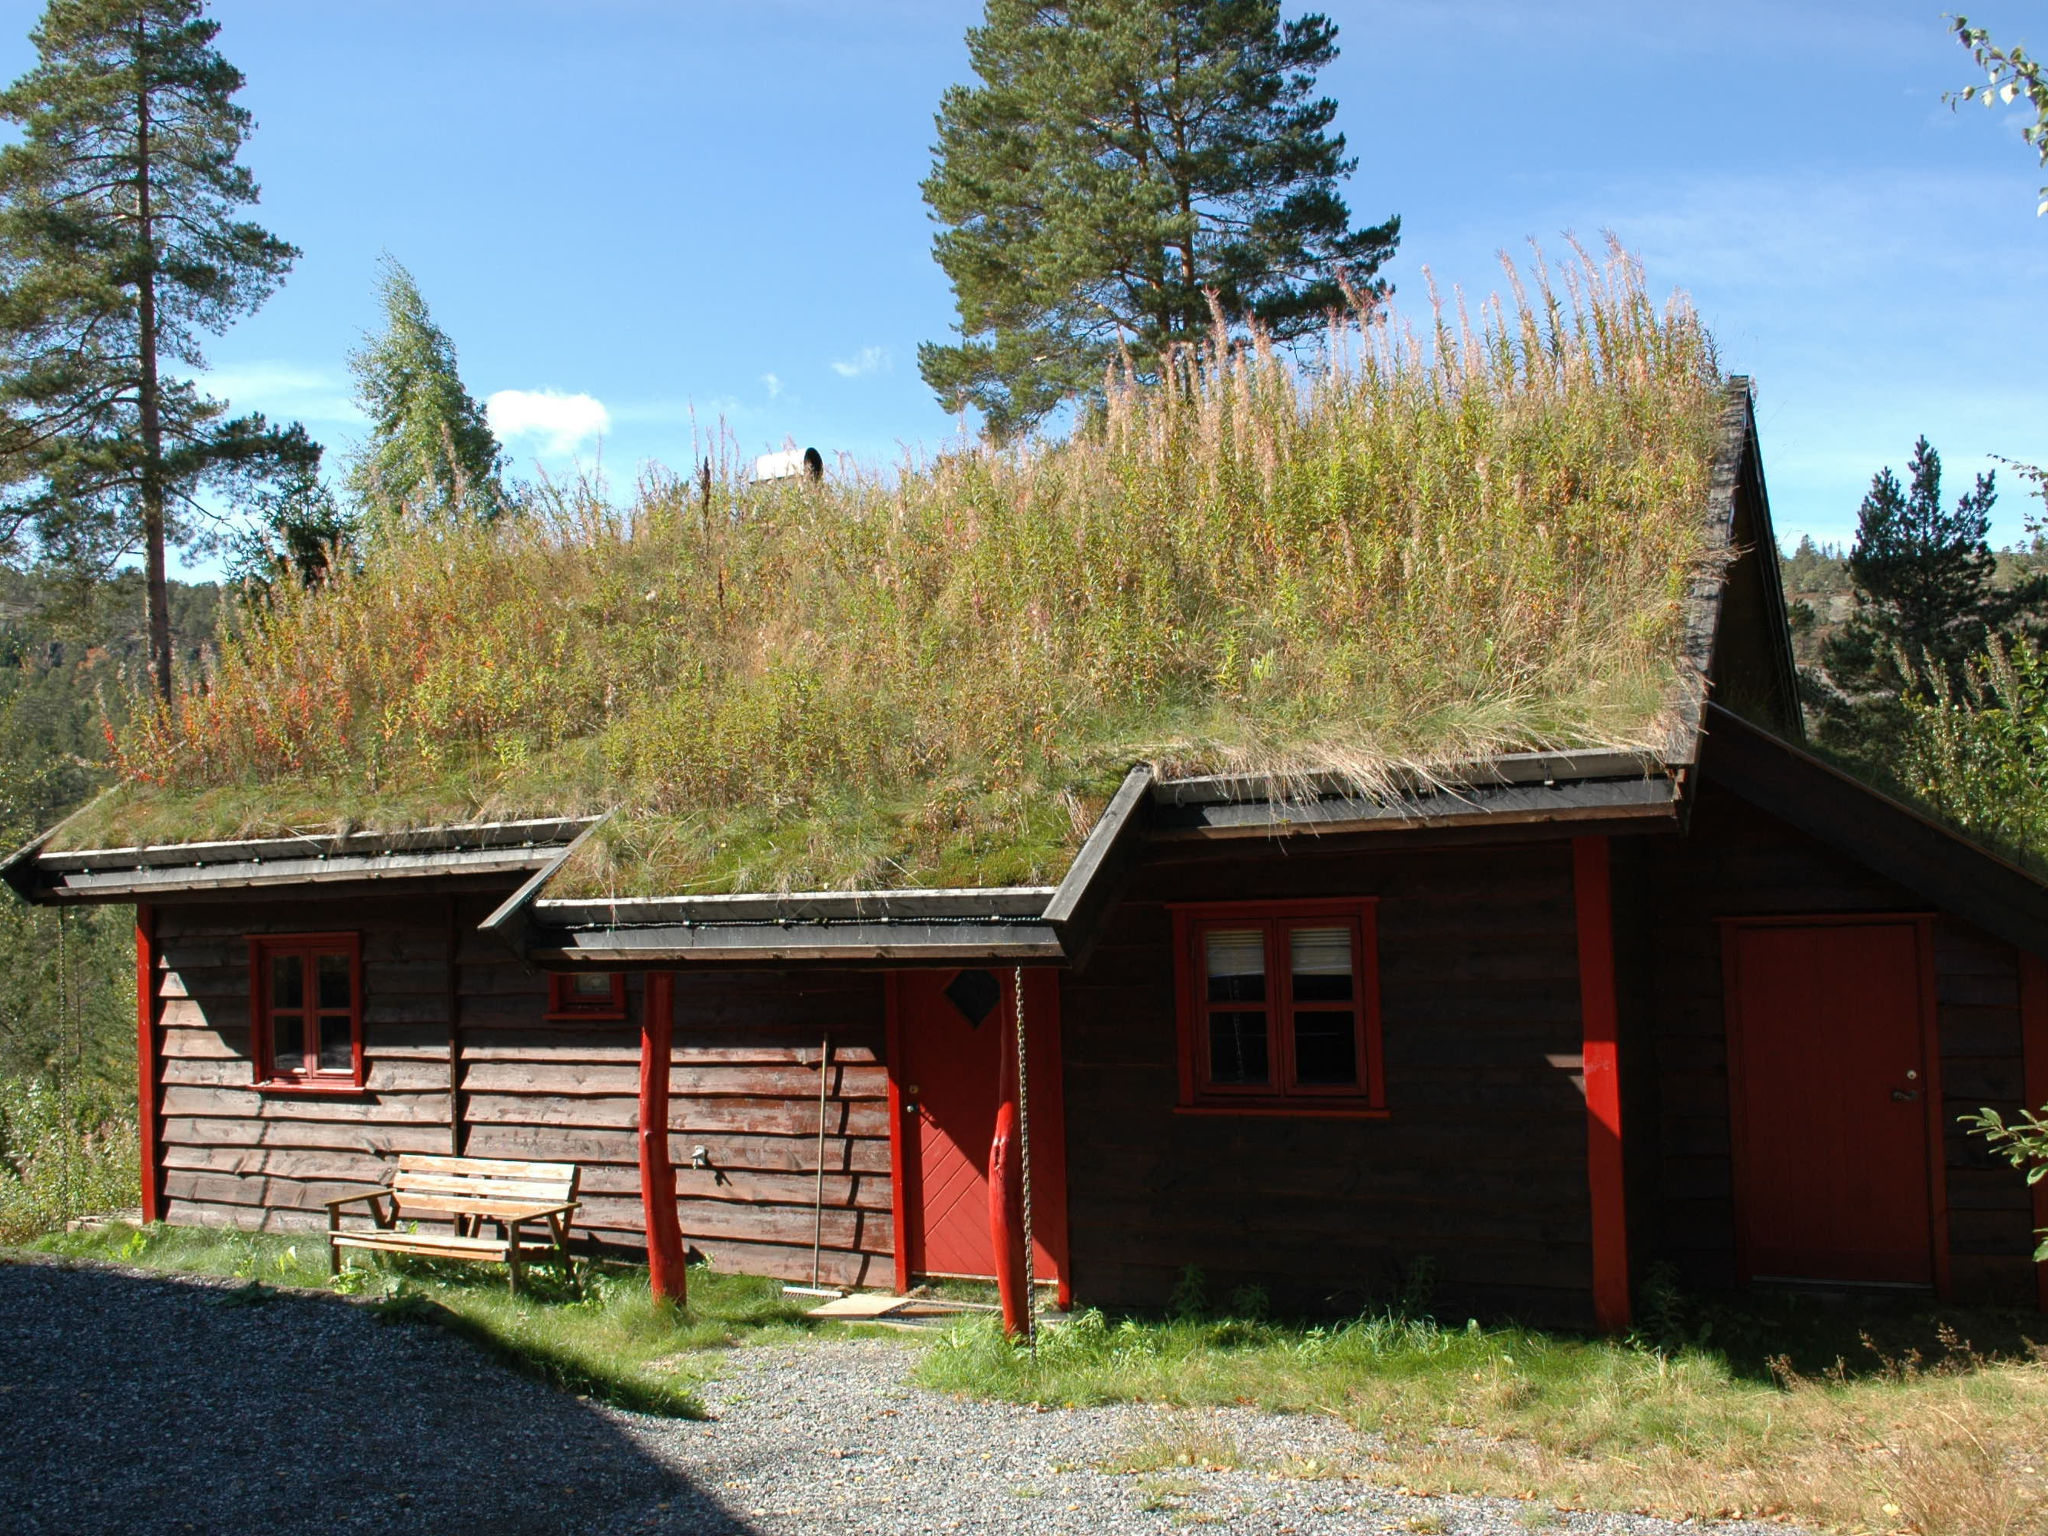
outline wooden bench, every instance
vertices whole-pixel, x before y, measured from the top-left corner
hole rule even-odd
[[[568,1276],[575,1277],[568,1246],[569,1225],[581,1202],[576,1197],[580,1170],[575,1164],[402,1154],[390,1187],[327,1200],[331,1274],[340,1274],[344,1248],[505,1263],[511,1289],[517,1293],[525,1263],[554,1255]],[[357,1203],[367,1205],[373,1228],[342,1228],[342,1211]],[[453,1231],[403,1231],[398,1224],[423,1217],[451,1219]],[[538,1222],[546,1232],[526,1237],[525,1229]],[[485,1226],[495,1227],[495,1235],[484,1235]]]

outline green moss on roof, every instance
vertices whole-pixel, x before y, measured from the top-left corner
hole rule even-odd
[[[63,831],[70,847],[619,810],[557,889],[563,895],[1055,882],[1125,768],[1146,759],[1171,772],[1340,773],[1370,790],[1392,764],[1468,761],[1512,750],[1659,745],[1674,701],[1681,601],[1705,554],[1705,504],[1722,388],[1710,341],[1683,303],[1653,306],[1629,264],[1566,271],[1566,294],[1485,309],[1478,327],[1414,334],[1384,320],[1338,330],[1327,365],[1304,374],[1256,345],[1186,355],[1156,385],[1112,379],[1100,418],[1059,446],[954,452],[896,475],[752,488],[728,471],[705,502],[686,481],[650,474],[624,513],[586,490],[548,496],[498,524],[395,528],[321,591],[280,593],[165,710],[136,708],[116,744],[122,787]]]

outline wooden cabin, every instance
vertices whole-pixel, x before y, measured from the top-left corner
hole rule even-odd
[[[2048,892],[2040,882],[1806,753],[1752,415],[1742,390],[1730,397],[1708,514],[1729,559],[1692,597],[1684,663],[1700,684],[1667,751],[1506,756],[1368,800],[1344,789],[1274,801],[1259,785],[1132,772],[1057,887],[582,900],[552,898],[548,884],[588,822],[540,821],[334,837],[17,854],[4,873],[28,900],[136,905],[145,1213],[152,1219],[280,1230],[320,1224],[322,1200],[383,1181],[396,1153],[437,1151],[579,1164],[589,1238],[633,1250],[665,1190],[637,1161],[642,1056],[672,1030],[664,1068],[675,1206],[689,1248],[720,1268],[808,1279],[867,1287],[992,1273],[988,1156],[999,1104],[1020,1097],[1014,1045],[1021,1025],[1038,1278],[1083,1304],[1158,1306],[1192,1264],[1217,1296],[1258,1284],[1283,1308],[1346,1313],[1422,1284],[1446,1311],[1620,1328],[1653,1265],[1698,1289],[1784,1283],[1922,1291],[1961,1301],[2048,1307],[2048,1282],[2030,1256],[2048,1201],[1957,1123],[1970,1110],[2048,1103]]]

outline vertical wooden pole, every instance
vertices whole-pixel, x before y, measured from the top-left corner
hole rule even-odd
[[[159,1005],[157,982],[156,923],[153,906],[142,902],[136,909],[137,1020],[138,1030],[138,1116],[140,1132],[140,1202],[144,1223],[163,1220],[159,1110],[160,1057],[158,1033]]]
[[[992,1250],[1005,1331],[1011,1337],[1022,1337],[1030,1332],[1030,1276],[1024,1251],[1022,1169],[1020,1150],[1016,1051],[1013,1040],[1000,1052],[998,1107],[988,1169]],[[1002,1012],[1009,1015],[1017,1003],[1013,996]]]
[[[2048,959],[2027,951],[2020,952],[2020,1003],[2023,1037],[2026,1107],[2037,1112],[2048,1112]],[[2033,1221],[2037,1232],[2048,1231],[2048,1177],[2033,1185]],[[2038,1308],[2048,1313],[2048,1262],[2036,1265]]]
[[[1592,1236],[1593,1306],[1596,1325],[1608,1332],[1626,1330],[1631,1320],[1622,1124],[1618,1067],[1618,1007],[1614,959],[1610,851],[1606,836],[1580,836],[1573,839],[1574,886],[1581,995],[1583,1068],[1588,1130],[1588,1170]]]
[[[687,1301],[684,1252],[679,1227],[675,1174],[669,1151],[669,1088],[674,1000],[672,973],[655,971],[647,976],[643,1003],[638,1112],[638,1149],[644,1225],[648,1248],[651,1289],[655,1295],[681,1305]]]

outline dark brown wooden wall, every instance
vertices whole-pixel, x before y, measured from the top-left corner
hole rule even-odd
[[[1715,785],[1711,779],[1701,787],[1687,838],[1659,838],[1642,849],[1639,873],[1647,902],[1651,962],[1647,984],[1635,995],[1637,1038],[1646,1040],[1654,1060],[1655,1086],[1650,1126],[1632,1127],[1631,1155],[1654,1183],[1635,1211],[1637,1254],[1674,1263],[1687,1283],[1711,1287],[1731,1286],[1736,1280],[1721,947],[1716,919],[1735,916],[1928,911],[1926,903]],[[1986,1105],[2017,1110],[2024,1086],[2016,952],[1959,920],[1942,917],[1934,928],[1951,1278],[1958,1300],[2029,1305],[2034,1297],[2030,1203],[2021,1177],[1956,1124],[1959,1116]]]
[[[1283,1306],[1348,1311],[1396,1296],[1422,1263],[1432,1271],[1436,1305],[1578,1324],[1590,1319],[1585,1104],[1575,1076],[1582,1045],[1569,844],[1561,840],[1512,846],[1350,853],[1333,839],[1154,845],[1110,916],[1100,946],[1062,988],[1071,1237],[1075,1291],[1085,1302],[1160,1305],[1185,1265],[1202,1267],[1219,1302],[1239,1285],[1258,1284]],[[1179,1114],[1173,964],[1167,901],[1377,895],[1388,1117],[1380,1121]]]
[[[445,1152],[577,1162],[582,1168],[583,1230],[606,1243],[642,1245],[636,1144],[639,983],[630,978],[625,1023],[548,1023],[546,981],[474,928],[495,902],[491,897],[395,897],[379,893],[353,899],[159,905],[157,919],[162,1027],[166,1217],[175,1222],[282,1229],[325,1225],[322,1200],[386,1181],[397,1152]],[[670,1122],[683,1232],[691,1246],[722,1269],[804,1278],[811,1274],[820,1048],[829,1033],[834,1065],[828,1091],[822,1275],[837,1284],[876,1283],[890,1276],[893,1250],[881,978],[758,974],[678,976]],[[249,933],[352,930],[363,934],[367,1094],[325,1098],[254,1091],[249,1050]],[[451,1128],[449,1066],[451,1012],[459,1028],[460,1132]],[[690,1167],[695,1147],[704,1146],[711,1167]]]

